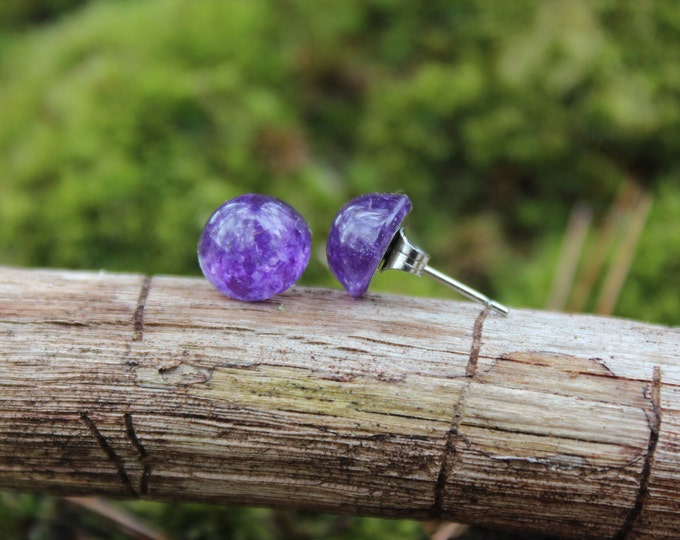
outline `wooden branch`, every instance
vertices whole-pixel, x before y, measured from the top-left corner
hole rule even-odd
[[[100,495],[308,509],[327,512],[415,518],[439,518],[570,537],[673,538],[680,529],[680,331],[618,319],[515,310],[503,319],[470,304],[445,300],[376,295],[358,301],[337,290],[295,289],[269,302],[242,303],[220,296],[204,279],[0,268],[0,488],[67,495]]]

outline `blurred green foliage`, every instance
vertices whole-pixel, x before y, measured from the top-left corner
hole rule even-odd
[[[88,0],[4,0],[0,5],[0,28],[25,28],[33,25],[49,23],[80,6],[86,3]]]
[[[1,65],[0,114],[0,260],[4,263],[171,273],[197,273],[194,244],[205,219],[220,202],[241,192],[258,191],[278,196],[297,207],[311,222],[317,252],[302,283],[333,285],[323,263],[323,243],[331,216],[347,198],[368,191],[406,191],[415,203],[409,222],[412,237],[427,247],[440,267],[516,305],[542,305],[556,262],[541,255],[555,253],[572,204],[585,199],[602,215],[622,182],[631,179],[671,198],[678,197],[680,63],[676,61],[680,31],[680,12],[672,2],[603,1],[431,2],[424,5],[392,0],[348,1],[339,6],[326,2],[256,0],[251,2],[163,0],[93,2],[67,17],[31,28],[40,4],[55,18],[58,9],[72,10],[80,1],[9,3],[4,9],[21,29],[7,38]],[[657,227],[653,266],[638,256],[619,313],[638,317],[638,303],[676,271],[680,250],[671,227]],[[422,294],[444,294],[438,286],[409,278],[380,276],[375,288]],[[673,281],[671,308],[644,310],[645,317],[668,322],[678,319],[680,286]],[[671,203],[654,207],[653,221],[678,220]]]
[[[292,0],[141,0],[135,1],[7,0],[0,7],[0,264],[197,274],[195,247],[203,222],[223,200],[244,192],[263,192],[287,200],[311,222],[315,253],[301,283],[337,287],[324,265],[324,239],[333,214],[348,198],[369,191],[404,191],[415,203],[408,224],[411,238],[431,251],[433,264],[513,306],[545,306],[570,209],[580,201],[588,202],[600,224],[623,182],[639,183],[654,194],[654,205],[617,307],[617,315],[678,325],[680,309],[680,9],[673,0],[461,1],[347,0],[343,2]],[[376,277],[374,290],[441,296],[449,293],[434,283],[394,272]]]
[[[134,501],[111,503],[115,506],[133,513],[142,523],[151,524],[169,538],[180,540],[270,540],[275,538],[302,540],[373,540],[378,538],[389,540],[426,540],[426,535],[420,523],[406,520],[390,520],[361,517],[322,515],[309,512],[278,511],[260,508],[235,508],[196,504],[158,503]],[[96,538],[100,540],[125,540],[136,536],[128,534],[119,524],[106,521],[96,514],[85,511],[57,498],[0,493],[0,537],[4,540],[68,540],[76,538]]]

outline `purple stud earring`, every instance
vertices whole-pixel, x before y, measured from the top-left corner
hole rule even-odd
[[[296,210],[281,200],[269,196],[257,194],[245,194],[226,201],[211,216],[203,229],[198,245],[198,258],[201,269],[206,278],[219,290],[232,298],[244,301],[258,301],[268,299],[287,290],[299,279],[309,262],[311,247],[311,232],[306,222]]]
[[[330,269],[351,296],[359,297],[365,294],[376,270],[401,270],[420,276],[425,274],[450,287],[465,296],[481,303],[503,315],[507,315],[509,311],[507,307],[492,300],[481,293],[428,266],[429,255],[408,240],[401,225],[413,205],[407,196],[402,194],[384,194],[374,193],[355,198],[342,207],[333,220],[327,243],[327,258]]]

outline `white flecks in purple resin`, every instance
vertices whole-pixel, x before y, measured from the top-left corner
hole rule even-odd
[[[365,295],[373,276],[383,259],[396,233],[412,206],[408,196],[401,194],[383,194],[375,193],[361,196],[352,200],[340,209],[332,224],[327,243],[327,258],[330,269],[351,296],[358,297]]]
[[[218,290],[235,299],[246,301],[258,301],[270,298],[287,290],[299,279],[309,262],[311,247],[311,234],[307,223],[295,209],[282,201],[273,197],[257,194],[245,194],[226,201],[212,215],[204,227],[198,246],[198,260],[204,275]]]

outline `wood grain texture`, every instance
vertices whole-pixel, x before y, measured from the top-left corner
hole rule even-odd
[[[514,310],[504,319],[465,302],[380,295],[354,300],[340,291],[296,288],[268,302],[242,303],[224,298],[202,279],[82,272],[0,268],[0,489],[75,495],[95,495],[253,505],[391,517],[438,518],[576,538],[677,538],[680,533],[680,331],[621,319]]]

